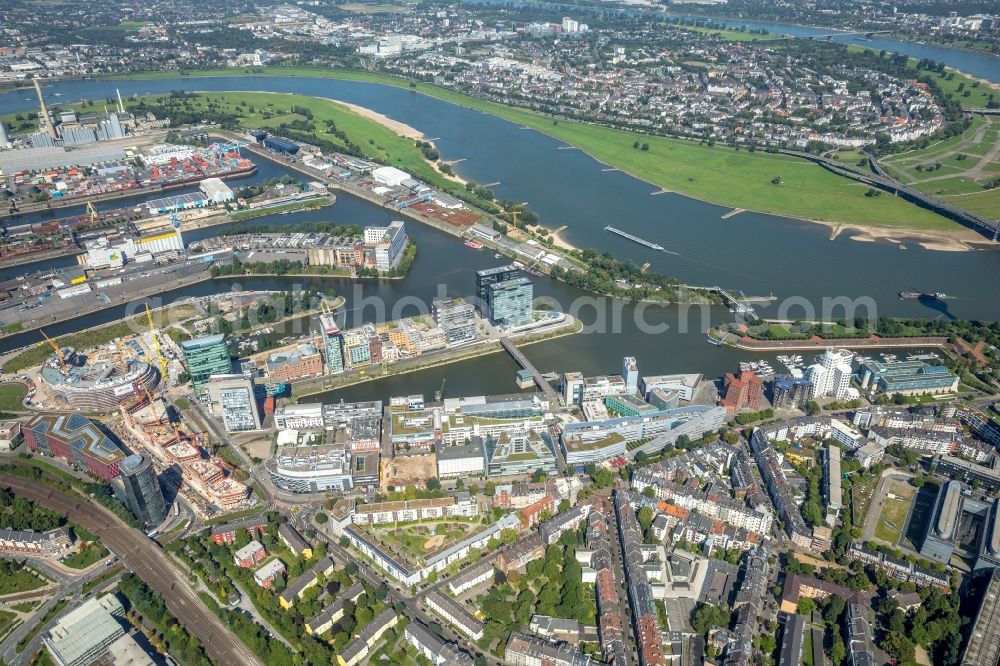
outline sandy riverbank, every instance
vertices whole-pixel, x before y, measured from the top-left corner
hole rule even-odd
[[[422,132],[407,124],[365,107],[338,99],[326,98],[331,101],[343,106],[363,117],[379,124],[391,130],[402,137],[426,142],[434,145],[433,141],[429,140]],[[443,176],[457,183],[464,185],[469,182],[457,175],[444,173],[440,168],[441,161],[433,162],[427,161]]]
[[[831,231],[830,240],[834,240],[843,233],[849,234],[850,240],[861,242],[888,242],[896,245],[901,249],[906,249],[910,244],[917,245],[927,250],[953,252],[970,251],[1000,247],[1000,244],[994,243],[975,231],[963,227],[952,231],[920,230],[891,227],[865,226],[808,220],[828,227]]]
[[[553,244],[556,248],[568,251],[572,251],[581,250],[578,247],[568,242],[561,234],[567,229],[566,224],[556,230],[539,225],[539,229],[546,229],[549,231],[549,235],[553,240]]]

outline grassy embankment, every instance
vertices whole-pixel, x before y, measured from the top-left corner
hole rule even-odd
[[[758,151],[754,153],[718,145],[710,147],[691,141],[654,136],[639,136],[633,132],[551,118],[540,113],[483,100],[430,84],[418,83],[414,91],[462,106],[485,112],[542,132],[583,150],[598,160],[664,189],[723,205],[823,222],[936,231],[954,231],[961,227],[945,218],[894,197],[865,197],[867,187],[834,175],[815,165],[796,159]],[[189,72],[188,77],[247,75],[316,77],[371,82],[406,88],[410,84],[404,79],[375,73],[300,67],[277,67],[260,70],[219,69]],[[443,177],[426,162],[423,169],[409,169],[419,177],[438,184]],[[137,78],[177,78],[174,72],[152,72],[132,75]],[[632,148],[637,137],[649,144],[648,152]],[[280,95],[280,98],[298,103],[299,96]],[[393,155],[395,161],[404,169],[406,162],[401,156]],[[770,183],[775,176],[781,176],[781,186]]]
[[[16,382],[0,384],[0,411],[18,411],[23,408],[22,403],[27,394],[28,390],[27,385]]]
[[[110,342],[116,338],[139,334],[149,329],[145,313],[133,317],[83,331],[59,337],[57,344],[78,349],[87,349]],[[15,372],[42,364],[53,352],[51,346],[42,340],[36,345],[7,361],[4,365],[5,372]],[[194,316],[198,312],[193,305],[185,303],[169,306],[165,312],[161,310],[153,313],[154,325],[158,328],[163,328],[171,324],[183,321]]]
[[[996,218],[1000,215],[1000,187],[985,190],[983,186],[987,181],[1000,177],[1000,156],[995,157],[980,170],[967,174],[1000,140],[999,122],[993,121],[992,126],[976,141],[976,130],[990,119],[976,117],[972,127],[961,136],[935,142],[925,148],[889,156],[880,160],[887,170],[903,182],[927,193],[947,199],[964,208],[987,217]],[[1000,86],[972,78],[947,67],[945,73],[921,71],[920,75],[930,77],[945,95],[949,95],[965,109],[986,108],[991,99],[1000,98]],[[746,41],[752,34],[733,30],[716,30],[684,26],[688,29],[715,35],[726,41]],[[906,172],[919,164],[928,166],[939,162],[943,165],[932,172]],[[847,49],[857,52],[870,48],[859,44],[848,44]],[[911,58],[909,64],[917,76],[916,59]],[[967,154],[967,159],[955,159],[958,153]],[[952,177],[929,180],[924,179],[947,175]]]

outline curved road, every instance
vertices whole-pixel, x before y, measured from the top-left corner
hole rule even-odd
[[[70,518],[98,536],[105,545],[119,556],[129,568],[163,599],[169,609],[188,630],[199,639],[212,661],[219,664],[262,665],[256,655],[232,633],[202,602],[191,588],[188,581],[173,567],[159,548],[142,533],[125,525],[115,516],[101,507],[81,497],[76,497],[20,477],[0,475],[0,487],[8,487],[17,495],[27,498]]]

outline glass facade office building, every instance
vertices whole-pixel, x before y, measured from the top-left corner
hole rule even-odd
[[[224,376],[214,376],[208,384],[208,389],[213,405],[214,412],[217,416],[221,415],[228,432],[241,432],[258,430],[262,427],[255,397],[253,381],[241,375],[226,375]]]
[[[119,467],[119,476],[113,481],[113,491],[137,518],[147,526],[158,526],[166,517],[167,507],[150,458],[147,454],[132,454],[123,460]]]
[[[202,392],[211,376],[216,375],[229,375],[232,371],[232,362],[224,336],[222,334],[202,336],[180,343],[187,365],[189,374],[196,393]]]
[[[532,322],[533,283],[527,278],[521,277],[490,285],[490,319],[495,325],[504,326],[517,326]]]

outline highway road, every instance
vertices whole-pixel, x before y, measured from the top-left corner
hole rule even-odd
[[[164,601],[168,608],[189,631],[200,640],[210,658],[217,664],[262,664],[255,654],[232,633],[199,599],[187,581],[170,563],[156,544],[140,532],[127,526],[111,513],[94,503],[15,476],[0,475],[0,486],[10,488],[16,495],[30,499],[71,519],[99,537],[104,545],[110,549]]]

